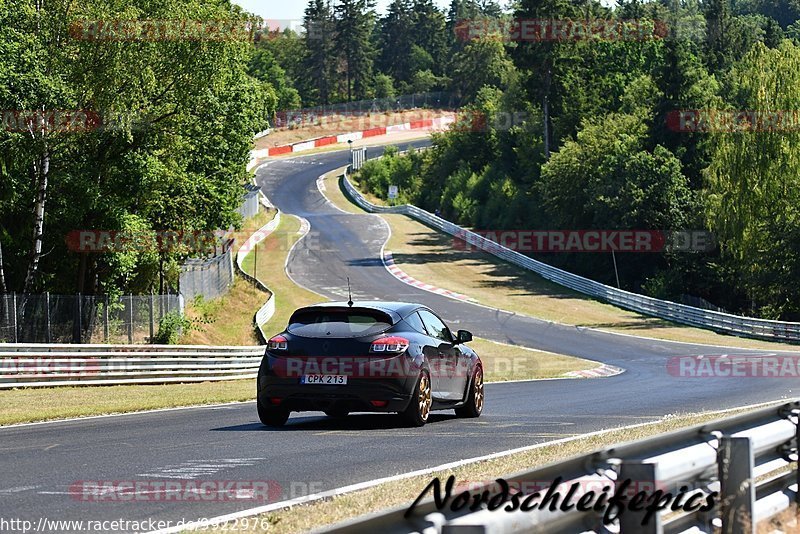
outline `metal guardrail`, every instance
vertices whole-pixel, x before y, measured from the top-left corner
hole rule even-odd
[[[658,490],[676,496],[683,491],[685,504],[694,492],[719,492],[710,511],[674,511],[671,506],[655,514],[643,525],[645,510],[633,511],[628,507],[609,531],[603,527],[604,508],[582,512],[575,507],[567,511],[535,506],[529,511],[505,512],[502,507],[490,511],[485,504],[473,512],[468,505],[454,512],[449,504],[438,511],[433,499],[421,502],[410,517],[406,517],[407,505],[336,525],[324,532],[349,534],[380,532],[384,534],[416,532],[430,534],[553,532],[565,533],[606,532],[657,534],[679,532],[755,533],[758,524],[774,517],[798,502],[798,426],[800,415],[800,400],[785,404],[602,450],[554,464],[504,477],[509,485],[527,495],[540,491],[540,503],[551,483],[559,477],[564,480],[559,490],[578,483],[578,489],[569,501],[575,505],[585,493],[610,487],[609,494],[623,487],[627,479],[628,500],[639,490],[651,495]],[[465,488],[474,496],[488,490],[494,496],[499,486],[492,481],[452,490],[453,500]],[[559,493],[565,499],[567,489]]]
[[[198,382],[243,379],[255,379],[264,351],[263,346],[245,347],[215,347],[156,345],[126,345],[0,344],[0,390],[21,387],[40,387],[139,384],[154,384],[184,382]]]
[[[249,237],[247,241],[241,246],[237,252],[235,264],[240,275],[260,289],[270,295],[267,301],[254,315],[254,325],[262,343],[266,344],[267,340],[266,335],[260,327],[270,320],[275,312],[275,301],[274,294],[268,287],[255,277],[245,272],[242,266],[245,258],[257,245],[268,237],[279,226],[281,218],[281,213],[278,209],[273,219]],[[267,207],[272,207],[264,200],[261,202]]]
[[[703,309],[650,297],[615,288],[554,267],[521,254],[417,207],[412,205],[388,207],[375,205],[366,200],[344,174],[344,187],[353,200],[366,211],[380,213],[398,213],[405,214],[497,257],[538,274],[548,280],[562,286],[629,310],[675,322],[743,337],[773,340],[800,342],[800,323],[768,320],[738,316],[722,312]]]

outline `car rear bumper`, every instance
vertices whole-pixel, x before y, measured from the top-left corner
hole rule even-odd
[[[351,412],[400,412],[405,410],[411,400],[418,376],[411,372],[395,376],[378,375],[374,376],[353,376],[348,374],[348,384],[341,385],[302,384],[299,376],[287,376],[280,364],[275,358],[268,356],[262,365],[258,380],[258,398],[263,406],[280,407],[293,411],[326,411],[345,410]]]

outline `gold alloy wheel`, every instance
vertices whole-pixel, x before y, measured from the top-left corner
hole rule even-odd
[[[422,374],[419,384],[418,404],[419,408],[419,415],[423,422],[428,420],[432,403],[431,386],[427,374]]]
[[[482,412],[482,408],[484,400],[484,390],[483,375],[482,370],[478,368],[475,375],[474,386],[474,394],[475,408],[478,413]]]

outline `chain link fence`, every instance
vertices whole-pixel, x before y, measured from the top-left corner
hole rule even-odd
[[[459,97],[452,93],[444,92],[429,92],[397,96],[388,98],[373,99],[308,108],[277,112],[274,127],[278,128],[288,126],[294,123],[307,123],[315,118],[334,115],[364,115],[375,113],[408,110],[421,108],[426,109],[457,109],[461,103]]]
[[[193,300],[197,295],[201,295],[206,299],[214,299],[225,295],[234,281],[234,274],[232,248],[233,240],[229,240],[224,247],[224,252],[220,255],[205,259],[189,259],[181,266],[180,283],[180,293],[187,300]]]
[[[169,313],[183,313],[184,301],[180,295],[167,295],[123,296],[112,300],[108,296],[32,294],[0,294],[0,343],[149,343],[158,331],[160,320]]]
[[[259,196],[261,189],[260,187],[252,185],[245,186],[246,192],[242,198],[242,205],[236,210],[245,220],[256,216],[259,212]]]

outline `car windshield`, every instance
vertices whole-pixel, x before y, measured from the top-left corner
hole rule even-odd
[[[391,327],[390,319],[385,314],[368,310],[309,310],[296,313],[291,319],[287,330],[290,334],[306,337],[356,337],[379,333]]]

